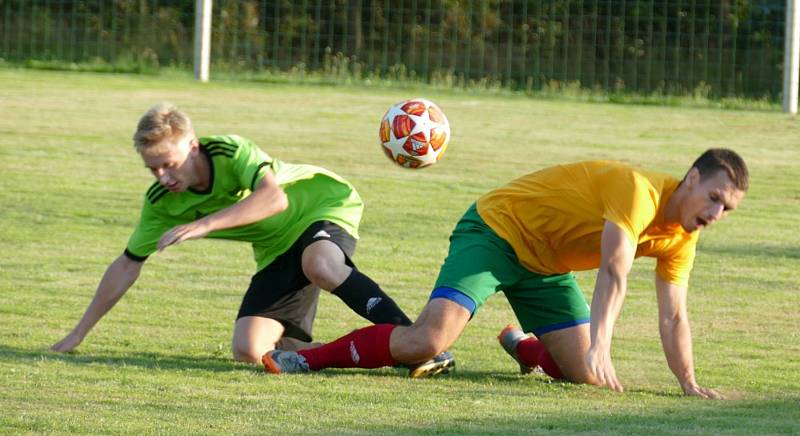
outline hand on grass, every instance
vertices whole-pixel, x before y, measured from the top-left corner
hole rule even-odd
[[[69,334],[60,341],[50,347],[50,350],[56,352],[68,352],[73,350],[83,341],[83,337],[72,332]]]
[[[169,246],[177,245],[184,241],[194,239],[199,239],[205,237],[209,232],[208,227],[201,221],[195,221],[187,224],[174,227],[162,235],[158,243],[158,251],[162,251]]]
[[[623,387],[617,378],[614,366],[611,360],[610,351],[607,347],[591,347],[587,353],[586,360],[588,366],[591,372],[601,385],[605,385],[614,390],[619,392],[623,392]]]
[[[690,396],[695,396],[706,399],[724,399],[723,395],[713,389],[709,388],[705,388],[700,386],[696,384],[692,384],[683,386],[682,387],[685,395]]]

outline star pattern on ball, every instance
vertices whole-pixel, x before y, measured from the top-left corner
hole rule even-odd
[[[423,99],[412,99],[397,104],[389,109],[382,120],[379,133],[384,150],[388,156],[398,164],[411,168],[423,167],[435,163],[440,159],[449,138],[449,125],[446,118],[439,108],[435,104]]]

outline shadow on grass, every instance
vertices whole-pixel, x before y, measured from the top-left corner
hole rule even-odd
[[[0,345],[0,361],[35,362],[50,361],[63,362],[75,366],[102,365],[113,367],[136,367],[144,369],[175,370],[199,370],[211,372],[244,371],[263,372],[262,366],[238,362],[225,358],[210,356],[182,356],[148,352],[131,352],[124,355],[116,354],[85,354],[81,352],[58,353],[45,350],[20,348]],[[534,374],[522,376],[514,372],[501,372],[465,370],[457,368],[448,374],[441,374],[431,379],[408,380],[412,383],[447,382],[490,382],[495,385],[526,383],[536,383],[562,385],[567,389],[576,385],[566,382],[558,381],[541,374]],[[339,368],[331,368],[315,373],[313,376],[333,379],[347,377],[372,378],[407,378],[409,369],[388,367],[379,369]],[[302,377],[307,375],[293,374],[289,377]]]
[[[32,362],[57,361],[77,366],[94,365],[104,365],[112,367],[136,367],[144,369],[173,370],[198,370],[211,372],[247,371],[262,374],[263,370],[260,365],[237,362],[230,359],[212,356],[192,357],[149,352],[136,352],[124,355],[114,354],[83,354],[79,352],[59,353],[44,350],[28,349],[0,345],[0,361]],[[587,387],[560,380],[555,380],[543,374],[521,375],[513,371],[507,372],[456,369],[449,373],[439,375],[434,378],[409,380],[409,383],[442,383],[455,382],[489,383],[487,389],[494,390],[505,385],[547,385],[567,392]],[[331,368],[314,373],[314,377],[321,377],[333,379],[345,377],[374,378],[407,378],[408,370],[404,368],[354,369]],[[633,388],[625,390],[628,394],[653,396],[667,398],[680,398],[684,396],[678,391],[666,391]],[[302,377],[307,376],[302,374],[294,374],[289,377]],[[798,410],[800,410],[800,403],[796,403]]]
[[[58,353],[44,350],[30,349],[24,349],[0,345],[0,360],[35,361],[59,361],[76,365],[98,364],[112,366],[130,366],[157,369],[177,369],[181,370],[194,369],[217,372],[240,370],[254,370],[255,366],[213,356],[201,357],[169,355],[160,353],[138,352],[127,353],[123,356],[118,354],[84,354],[80,352]]]
[[[213,372],[240,371],[238,370],[262,372],[262,366],[233,361],[232,359],[212,356],[183,356],[149,352],[133,352],[122,354],[91,354],[80,351],[58,353],[40,349],[29,349],[0,345],[0,361],[25,361],[29,362],[50,361],[57,361],[79,366],[84,365],[95,365],[139,367],[145,369],[178,370],[201,370]],[[491,380],[496,383],[518,383],[523,377],[513,372],[505,373],[486,371],[461,370],[457,368],[449,374],[442,374],[434,377],[438,380],[484,381]],[[388,368],[374,369],[344,368],[330,368],[313,374],[318,377],[332,378],[345,377],[394,377],[405,378],[408,374],[408,368]],[[543,383],[561,383],[543,375],[531,375],[524,377],[539,380]],[[430,379],[419,379],[423,382]],[[290,376],[304,376],[299,374]]]
[[[739,401],[710,401],[697,399],[632,407],[630,403],[621,404],[617,407],[607,403],[598,403],[597,407],[588,407],[580,413],[571,412],[562,414],[538,410],[534,399],[530,405],[530,413],[512,417],[498,417],[484,416],[478,411],[472,416],[437,420],[435,424],[429,423],[383,426],[368,426],[367,433],[386,434],[487,434],[670,434],[798,434],[800,430],[800,398],[791,398]]]
[[[261,374],[263,370],[261,366],[238,362],[225,358],[210,356],[197,357],[172,355],[149,352],[134,352],[123,355],[115,354],[84,354],[80,352],[58,353],[44,350],[28,349],[0,345],[0,361],[32,362],[55,361],[77,366],[96,365],[103,365],[111,367],[136,367],[144,369],[173,370],[199,370],[211,372],[250,371]],[[561,386],[564,390],[581,389],[578,385],[563,381],[555,380],[543,374],[521,375],[515,372],[504,372],[456,369],[447,374],[440,374],[433,378],[409,380],[409,383],[437,383],[460,382],[490,383],[495,390],[498,385],[513,385],[522,383]],[[386,368],[378,369],[340,368],[330,368],[313,374],[314,376],[333,379],[347,377],[372,378],[407,378],[408,370],[404,368]],[[668,397],[681,397],[679,393],[634,389],[627,392]],[[289,377],[302,377],[307,376],[302,374],[293,374]]]
[[[40,349],[29,349],[0,345],[0,361],[21,361],[25,362],[56,361],[76,365],[97,365],[138,367],[146,369],[187,370],[202,370],[212,372],[239,371],[238,370],[261,372],[261,366],[238,362],[228,358],[209,356],[184,356],[150,352],[133,352],[122,354],[109,353],[105,354],[87,353],[80,351],[58,353]],[[407,377],[408,370],[404,368],[359,369],[355,368],[330,368],[313,374],[318,377],[332,378],[357,376],[364,377]],[[522,377],[514,373],[503,373],[484,371],[461,370],[457,368],[453,373],[438,375],[435,379],[474,381],[489,380],[500,383],[518,383]],[[549,383],[554,382],[546,376],[533,375],[528,377],[541,379],[542,382]]]
[[[749,244],[745,245],[709,245],[701,247],[704,253],[711,253],[738,256],[747,256],[795,259],[800,259],[800,246],[768,245],[758,245]]]

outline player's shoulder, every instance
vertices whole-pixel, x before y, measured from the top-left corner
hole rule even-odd
[[[590,177],[597,176],[601,176],[609,174],[631,174],[638,170],[634,166],[626,162],[611,160],[585,160],[557,165],[549,168],[549,170],[565,173],[572,175],[577,175],[581,174]]]
[[[676,179],[672,175],[647,169],[627,162],[617,161],[588,161],[587,165],[612,180],[626,180],[633,186],[640,188],[653,189],[660,191],[666,185],[672,184]]]
[[[233,157],[239,149],[240,147],[247,146],[252,143],[247,139],[237,135],[216,135],[214,136],[206,136],[198,138],[198,140],[205,150],[212,156],[222,155],[228,157]]]

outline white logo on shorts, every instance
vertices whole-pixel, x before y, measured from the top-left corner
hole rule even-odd
[[[382,297],[371,297],[368,301],[366,307],[366,313],[369,314],[372,308],[373,308],[382,301]]]
[[[331,238],[331,235],[324,230],[319,230],[313,237],[313,239],[324,238]]]
[[[350,352],[353,363],[358,364],[360,360],[360,357],[356,349],[355,345],[353,341],[351,341],[350,344]]]

